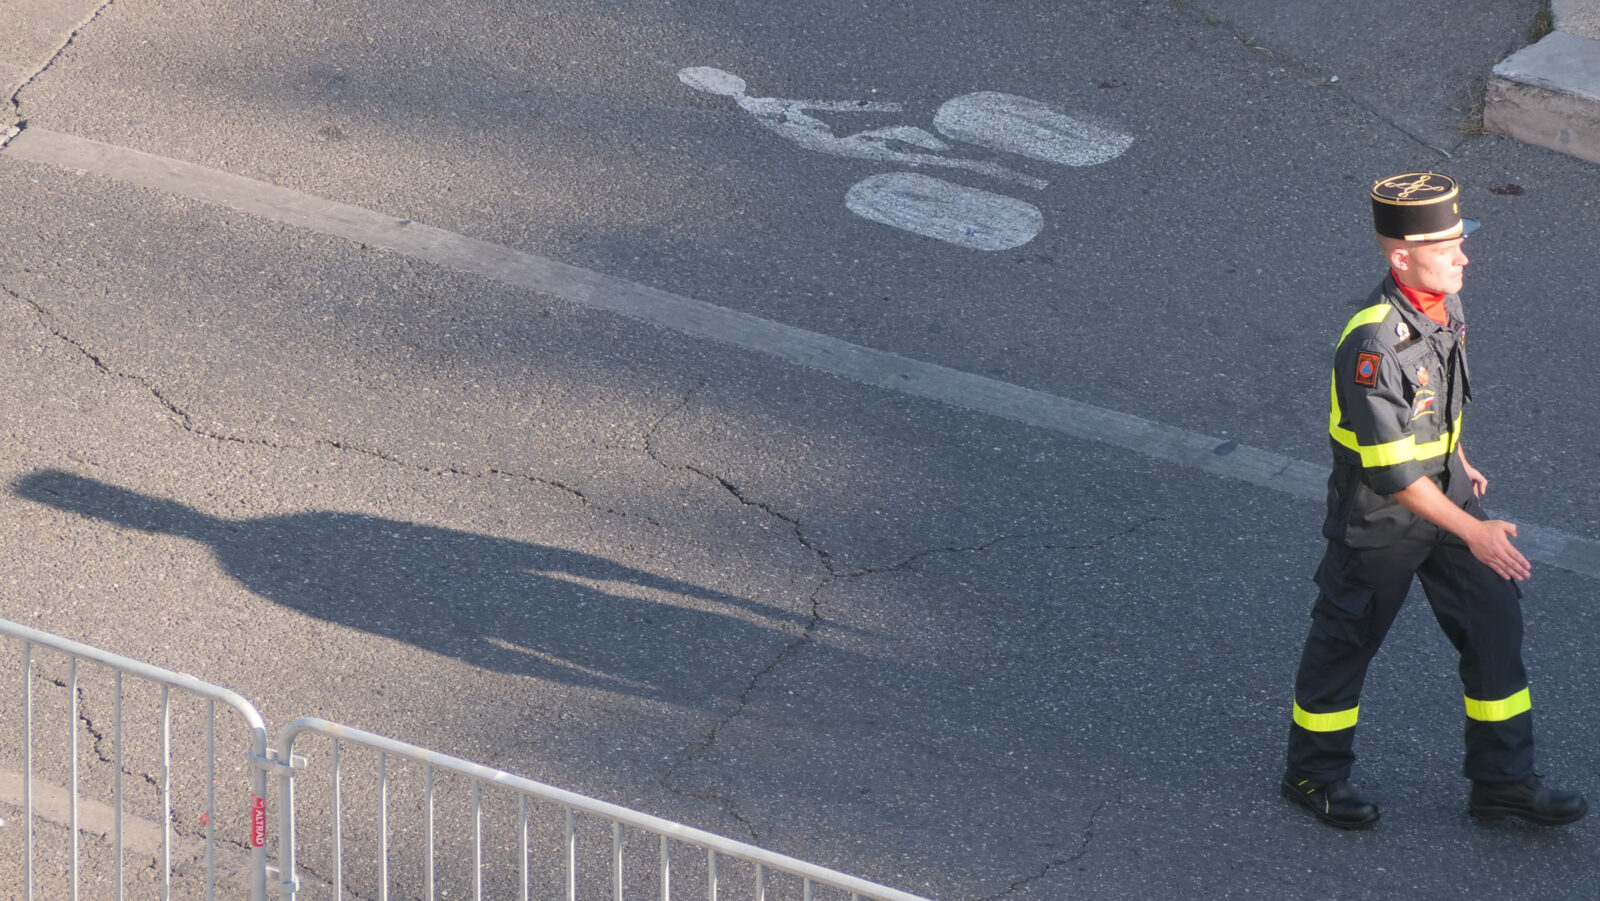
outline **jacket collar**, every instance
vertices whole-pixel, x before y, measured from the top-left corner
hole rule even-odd
[[[1379,289],[1379,293],[1393,306],[1415,336],[1424,336],[1446,329],[1417,309],[1404,294],[1391,274],[1386,275]],[[1445,297],[1445,306],[1448,316],[1453,319],[1459,318],[1459,298],[1453,294]]]

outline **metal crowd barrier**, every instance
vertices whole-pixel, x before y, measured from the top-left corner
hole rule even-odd
[[[754,901],[767,901],[773,876],[780,873],[796,882],[802,901],[812,901],[819,888],[833,889],[856,901],[926,901],[918,897],[767,850],[446,755],[317,718],[296,719],[284,728],[279,744],[281,755],[292,755],[297,736],[315,732],[332,740],[333,794],[338,797],[341,746],[359,745],[379,753],[380,787],[378,793],[380,832],[388,836],[388,763],[391,757],[412,761],[423,767],[425,832],[421,892],[430,901],[435,898],[435,775],[442,772],[467,779],[471,788],[472,852],[472,897],[477,901],[484,897],[484,787],[502,791],[517,798],[516,836],[519,899],[528,901],[530,894],[529,801],[541,802],[558,810],[564,822],[561,856],[563,897],[577,901],[579,881],[577,817],[585,815],[610,825],[609,865],[605,877],[615,901],[622,901],[627,886],[624,829],[654,837],[653,880],[663,901],[673,899],[674,848],[692,848],[704,853],[703,866],[696,874],[708,901],[718,901],[722,888],[718,867],[734,860],[753,868]],[[296,898],[296,776],[292,773],[279,782],[280,845],[285,879],[281,889],[284,899]],[[330,814],[334,867],[330,874],[338,898],[343,898],[342,804],[335,803]],[[377,891],[380,899],[388,898],[387,846],[379,846]]]
[[[47,648],[67,657],[68,674],[65,683],[69,707],[59,748],[64,748],[67,758],[68,838],[66,878],[72,900],[79,899],[84,861],[80,816],[84,803],[80,790],[80,661],[108,669],[113,674],[112,721],[112,815],[113,871],[110,875],[119,901],[126,890],[127,795],[125,789],[125,676],[160,686],[159,737],[160,848],[158,869],[163,900],[171,898],[173,870],[172,719],[172,688],[204,699],[206,709],[205,854],[207,871],[205,881],[208,901],[215,898],[217,882],[217,780],[216,707],[219,702],[233,709],[245,723],[251,736],[249,748],[234,751],[250,771],[251,794],[251,901],[264,901],[266,884],[265,815],[267,748],[265,722],[255,707],[237,693],[196,679],[5,620],[0,620],[0,633],[21,642],[21,713],[22,893],[30,901],[35,897],[35,762],[35,648]]]
[[[36,745],[50,743],[65,754],[66,880],[76,901],[85,867],[105,865],[82,854],[80,809],[92,808],[115,820],[105,832],[113,847],[111,872],[95,875],[113,884],[118,901],[126,890],[124,834],[130,820],[150,834],[143,851],[154,858],[162,901],[174,897],[172,688],[204,702],[204,782],[187,793],[204,825],[204,846],[189,842],[188,853],[205,857],[204,873],[181,874],[202,883],[207,901],[215,899],[223,871],[217,851],[248,862],[229,876],[247,883],[250,901],[265,901],[269,890],[285,901],[354,897],[387,900],[398,885],[406,898],[462,897],[599,899],[750,898],[756,901],[922,901],[926,899],[774,852],[464,760],[317,718],[298,718],[284,728],[276,750],[267,747],[264,720],[249,701],[227,689],[1,619],[0,635],[21,642],[21,778],[23,898],[35,898]],[[124,679],[160,688],[151,747],[157,775],[141,784],[159,795],[159,825],[129,814],[124,782]],[[66,731],[53,743],[35,731],[36,648],[47,648],[66,657],[67,676],[47,682],[67,691]],[[112,756],[98,748],[103,738],[80,708],[79,661],[111,671]],[[98,768],[112,767],[109,810],[79,794],[80,731],[94,733]],[[219,760],[247,773],[249,792],[231,812],[216,799]],[[248,740],[218,755],[216,704],[233,708],[248,733]],[[277,868],[268,864],[267,777],[276,778]],[[218,838],[219,817],[225,826],[248,834]],[[350,805],[346,795],[370,802]]]

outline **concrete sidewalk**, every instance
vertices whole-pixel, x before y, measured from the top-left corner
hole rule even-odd
[[[1552,0],[1554,30],[1539,41],[1519,51],[1496,65],[1484,91],[1484,127],[1488,130],[1594,162],[1600,162],[1600,0]]]

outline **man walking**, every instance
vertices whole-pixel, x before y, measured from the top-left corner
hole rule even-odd
[[[1458,652],[1466,715],[1464,773],[1471,781],[1468,812],[1487,819],[1513,815],[1547,826],[1574,822],[1586,814],[1587,802],[1580,793],[1549,788],[1535,775],[1530,694],[1521,656],[1522,626],[1518,581],[1530,575],[1530,564],[1513,544],[1515,525],[1485,517],[1479,501],[1489,482],[1467,459],[1461,445],[1462,409],[1470,399],[1463,313],[1458,294],[1467,261],[1462,244],[1479,223],[1460,217],[1459,186],[1438,173],[1408,173],[1377,181],[1371,191],[1373,221],[1389,272],[1340,337],[1334,357],[1329,428],[1334,461],[1323,530],[1329,544],[1315,576],[1319,591],[1296,679],[1283,793],[1332,826],[1365,828],[1379,821],[1378,806],[1360,797],[1349,785],[1360,692],[1368,666],[1405,599],[1414,576],[1420,580],[1436,619]]]

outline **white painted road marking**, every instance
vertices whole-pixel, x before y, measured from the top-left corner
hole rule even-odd
[[[887,173],[862,180],[851,187],[846,196],[846,207],[864,218],[914,233],[972,249],[994,251],[1017,247],[1033,239],[1043,226],[1043,216],[1038,208],[1021,200],[912,173]]]
[[[911,166],[929,166],[961,169],[1042,189],[1048,182],[1016,172],[991,162],[892,149],[891,141],[933,151],[949,150],[949,145],[931,133],[913,126],[892,126],[837,136],[828,124],[810,115],[806,111],[861,112],[901,112],[901,104],[860,101],[816,101],[747,96],[745,80],[722,70],[709,67],[692,67],[679,70],[678,77],[683,83],[698,90],[733,98],[741,108],[751,113],[761,125],[806,149],[830,155]]]
[[[732,98],[765,127],[804,148],[821,153],[917,167],[932,166],[960,169],[1043,189],[1049,182],[1019,173],[992,162],[938,155],[951,149],[949,144],[921,128],[905,125],[882,127],[841,136],[806,111],[865,112],[901,112],[901,104],[860,101],[806,101],[748,96],[746,81],[719,68],[700,66],[680,69],[678,79],[696,90]],[[847,192],[846,208],[869,220],[967,248],[988,251],[1008,249],[1028,242],[1042,230],[1043,216],[1033,204],[923,175],[895,173],[863,179]],[[935,112],[934,126],[948,138],[1045,162],[1076,167],[1095,165],[1115,159],[1133,143],[1131,136],[1069,116],[1033,99],[996,92],[975,92],[948,100]],[[900,147],[914,147],[926,152],[911,152]]]
[[[557,297],[580,307],[606,311],[874,386],[1082,439],[1101,442],[1190,468],[1256,485],[1321,505],[1328,464],[1315,464],[1005,382],[877,350],[520,251],[185,162],[31,127],[9,142],[0,156],[80,170],[362,243],[449,268]],[[1519,521],[1518,545],[1529,558],[1600,580],[1600,543]]]
[[[1108,162],[1125,152],[1133,142],[1132,136],[1068,116],[1042,103],[1025,97],[995,92],[977,92],[954,98],[941,105],[934,117],[935,127],[945,136],[1003,152],[1014,153],[1037,160],[1075,167],[1091,166]]]

